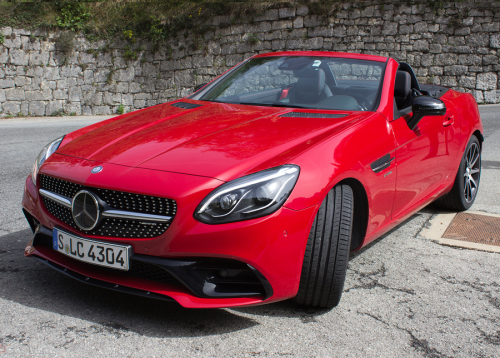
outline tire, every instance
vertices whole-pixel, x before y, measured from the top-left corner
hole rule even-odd
[[[302,269],[298,293],[295,299],[297,303],[311,307],[326,308],[332,308],[338,305],[342,294],[346,273],[349,255],[353,218],[353,193],[351,187],[347,185],[337,185],[331,190],[323,201],[316,216],[310,232],[306,248]]]
[[[469,141],[461,161],[455,180],[452,190],[443,197],[437,200],[435,203],[444,208],[456,211],[463,211],[467,210],[471,207],[475,200],[479,186],[481,170],[481,147],[477,137],[473,135]]]

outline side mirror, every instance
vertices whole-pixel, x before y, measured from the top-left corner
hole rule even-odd
[[[196,87],[195,86],[194,92],[196,92],[207,85],[207,83],[205,83],[200,85]]]
[[[438,99],[428,96],[419,96],[414,99],[412,107],[413,116],[408,120],[408,127],[412,130],[414,129],[422,118],[426,116],[441,116],[446,114],[446,107],[444,102]]]

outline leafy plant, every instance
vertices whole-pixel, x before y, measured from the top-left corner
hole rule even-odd
[[[257,35],[252,33],[248,35],[247,40],[250,44],[255,45],[259,43],[260,43],[260,41]]]
[[[0,33],[0,45],[3,45],[5,40],[5,35],[2,33]]]
[[[61,16],[57,16],[56,22],[57,26],[68,29],[72,31],[79,31],[83,29],[85,24],[87,23],[91,16],[91,13],[82,2],[65,2],[61,7]]]
[[[116,115],[117,114],[121,115],[124,114],[125,110],[125,108],[123,104],[120,104],[117,109],[116,111]]]

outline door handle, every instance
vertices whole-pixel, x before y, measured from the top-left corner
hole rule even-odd
[[[448,116],[447,116],[444,121],[443,124],[444,127],[452,125],[454,122],[454,116],[452,115]]]

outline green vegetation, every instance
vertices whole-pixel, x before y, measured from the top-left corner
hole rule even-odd
[[[345,0],[291,0],[269,1],[253,0],[231,1],[209,0],[177,1],[127,1],[123,0],[90,2],[64,1],[45,1],[25,2],[10,0],[0,0],[0,27],[9,26],[28,29],[38,28],[53,29],[61,29],[70,32],[82,31],[89,40],[95,40],[115,38],[122,38],[132,45],[141,40],[151,41],[158,49],[158,44],[170,39],[178,40],[181,34],[192,39],[192,49],[201,50],[203,37],[212,27],[207,26],[214,17],[220,15],[229,16],[230,20],[220,23],[219,28],[227,27],[240,21],[252,21],[265,10],[302,5],[308,5],[310,15],[333,16],[341,9],[340,3],[350,3]],[[379,4],[411,4],[428,6],[436,12],[444,7],[444,4],[453,1],[437,0],[379,0]],[[366,5],[361,2],[350,2],[353,7],[363,9]],[[257,43],[258,39],[249,37],[250,43]],[[1,44],[4,37],[0,37]],[[132,59],[134,54],[130,53]]]
[[[252,33],[248,35],[247,40],[250,44],[254,45],[259,43],[261,41],[257,38],[259,37],[255,34]]]
[[[125,113],[125,108],[123,104],[120,104],[117,109],[116,112],[116,114],[120,115]]]

